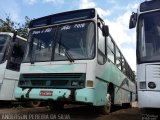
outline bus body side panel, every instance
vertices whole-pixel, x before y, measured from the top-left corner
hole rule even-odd
[[[106,64],[105,65],[101,65],[97,64],[96,78],[97,77],[98,77],[97,82],[102,81],[103,81],[104,84],[105,82],[106,87],[103,88],[105,89],[101,90],[107,94],[107,90],[109,83],[113,83],[114,87],[114,104],[117,104],[128,103],[134,99],[135,97],[135,84],[130,81],[114,64],[110,62],[106,62]],[[131,92],[132,94],[132,100],[130,99],[131,97]]]
[[[14,93],[15,87],[17,86],[18,82],[19,81],[13,80],[4,79],[3,85],[1,86],[0,95],[0,100],[8,101],[13,100],[15,100]]]
[[[14,95],[14,90],[18,83],[19,75],[21,73],[18,72],[6,69],[5,70],[5,75],[4,73],[3,83],[1,87],[0,94],[0,100],[15,100]]]
[[[160,92],[158,91],[138,91],[138,104],[139,108],[160,108],[160,101],[159,103],[160,97]]]
[[[0,84],[4,83],[3,82],[4,73],[6,68],[7,61],[5,62],[0,64]]]
[[[148,63],[146,64],[147,63],[143,64],[137,65],[137,74],[138,90],[138,103],[140,108],[160,108],[160,101],[159,103],[160,97],[159,91],[160,89],[160,80],[159,82],[160,78],[159,71],[160,68],[159,63]],[[152,89],[148,87],[148,85],[150,82],[154,82],[156,86],[156,88]],[[140,82],[145,82],[145,88],[140,88]]]

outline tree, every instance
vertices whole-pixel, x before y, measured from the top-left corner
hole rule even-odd
[[[12,21],[8,15],[5,20],[0,19],[1,23],[0,32],[12,32],[14,30],[15,22]]]
[[[25,19],[25,23],[21,25],[17,31],[17,34],[21,36],[22,37],[27,38],[28,34],[28,28],[30,20],[26,15]]]
[[[0,32],[10,32],[17,31],[17,34],[22,37],[27,38],[28,32],[28,30],[27,30],[30,20],[26,15],[24,24],[19,23],[15,22],[12,20],[11,20],[10,16],[7,16],[5,19],[5,20],[0,19]]]

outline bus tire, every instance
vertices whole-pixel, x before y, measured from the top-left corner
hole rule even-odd
[[[53,111],[57,111],[65,109],[64,108],[64,103],[62,103],[50,102],[49,105],[50,110]]]
[[[39,107],[41,103],[40,101],[29,101],[28,103],[27,101],[27,106],[32,108]]]
[[[104,115],[108,115],[111,111],[111,98],[110,94],[107,94],[106,99],[107,99],[106,104],[106,105],[100,107],[100,112]]]

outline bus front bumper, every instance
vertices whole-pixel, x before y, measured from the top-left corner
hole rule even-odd
[[[77,102],[81,102],[94,104],[95,103],[94,94],[94,89],[90,88],[86,88],[73,90],[67,89],[40,89],[36,88],[30,89],[26,89],[22,90],[22,88],[17,87],[15,90],[14,95],[16,99],[26,99],[43,100],[47,100],[60,101],[64,101],[69,102],[67,101]],[[43,91],[44,92],[48,91],[53,94],[51,94],[45,95],[39,94]]]
[[[158,91],[138,91],[138,100],[139,108],[160,108],[160,92]]]

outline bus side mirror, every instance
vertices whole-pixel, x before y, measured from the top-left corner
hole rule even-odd
[[[132,12],[132,15],[130,16],[129,29],[131,29],[135,27],[137,22],[137,13]]]
[[[108,25],[103,25],[102,30],[103,36],[105,36],[105,37],[109,36],[109,29]]]

